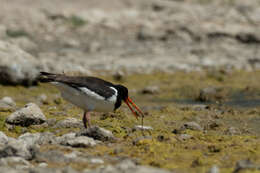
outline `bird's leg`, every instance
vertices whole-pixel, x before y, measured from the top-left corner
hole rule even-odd
[[[91,125],[91,121],[90,123],[91,117],[90,116],[90,112],[85,111],[83,117],[82,122],[83,120],[84,127],[87,128],[89,127],[90,129]]]

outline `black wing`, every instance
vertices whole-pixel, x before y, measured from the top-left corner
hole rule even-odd
[[[73,76],[68,76],[61,74],[54,74],[43,72],[42,71],[40,78],[42,78],[45,80],[39,80],[42,82],[58,82],[66,84],[76,89],[80,90],[80,88],[86,88],[92,91],[105,98],[105,99],[109,98],[115,94],[115,93],[114,89],[109,88],[114,86],[115,85],[107,81],[103,80],[99,78],[93,77]]]

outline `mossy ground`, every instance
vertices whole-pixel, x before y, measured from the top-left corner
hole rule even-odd
[[[111,130],[118,139],[116,142],[99,145],[93,148],[81,148],[77,150],[86,152],[91,155],[104,157],[108,156],[123,157],[129,157],[134,159],[140,164],[153,166],[181,172],[205,172],[213,165],[218,165],[222,172],[232,172],[237,161],[244,159],[249,159],[256,164],[260,164],[260,71],[250,72],[239,71],[231,72],[216,71],[212,72],[199,72],[187,73],[181,72],[170,74],[161,73],[132,75],[126,76],[119,82],[113,80],[112,75],[103,78],[129,87],[130,95],[133,99],[145,112],[145,125],[152,126],[154,130],[144,133],[148,136],[153,136],[150,138],[139,140],[134,146],[133,141],[143,135],[140,131],[132,131],[132,128],[136,125],[141,123],[135,119],[125,105],[114,113],[103,114],[101,113],[94,113],[92,123],[101,127]],[[48,96],[47,104],[41,104],[40,106],[47,118],[55,118],[59,120],[69,117],[82,118],[82,111],[56,96],[58,92],[56,88],[48,84],[41,84],[38,86],[27,88],[19,86],[0,86],[0,97],[9,96],[13,98],[17,103],[17,107],[21,107],[28,102],[36,102],[39,95],[44,93]],[[5,118],[14,110],[1,110],[0,115],[0,129],[9,135],[14,137],[18,136],[25,131],[32,132],[38,132],[49,131],[53,132],[57,135],[80,130],[76,128],[59,129],[37,126],[27,127],[29,128],[16,127],[13,129],[9,129],[4,125]],[[196,107],[198,97],[200,89],[209,86],[222,87],[225,94],[222,100],[217,101],[217,103],[203,103],[211,105],[205,109]],[[204,129],[203,131],[183,130],[181,134],[190,134],[192,138],[185,140],[180,139],[180,134],[173,133],[174,129],[179,129],[183,122],[194,121],[199,123]],[[157,85],[160,89],[159,93],[152,95],[144,95],[139,92],[147,85]],[[78,169],[89,168],[94,166],[86,162],[78,164],[72,163],[71,166]],[[60,147],[52,146],[43,146],[42,150],[56,149]],[[229,133],[230,126],[236,129],[236,133]],[[248,170],[248,172],[258,172],[255,170]],[[59,166],[61,165],[49,164],[51,166]],[[104,160],[107,162],[113,162],[110,160]],[[70,152],[70,148],[65,151]]]

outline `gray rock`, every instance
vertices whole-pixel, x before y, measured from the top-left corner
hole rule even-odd
[[[38,162],[46,162],[63,163],[69,163],[73,160],[72,159],[65,156],[62,152],[55,150],[49,150],[45,152],[36,152],[35,157],[35,159],[34,160]]]
[[[11,138],[9,138],[8,144],[4,145],[5,146],[0,146],[0,158],[5,157],[15,156],[22,157],[27,160],[29,160],[33,158],[35,150],[36,150],[35,146],[28,145],[23,141],[18,140]]]
[[[21,49],[17,46],[6,42],[0,41],[0,80],[2,84],[9,84],[18,85],[16,84],[30,85],[35,84],[37,75],[38,75],[38,71],[37,66],[39,66],[39,62],[32,56]]]
[[[203,129],[198,123],[194,122],[187,122],[185,123],[184,123],[180,129],[181,130],[190,129],[188,130],[193,130],[202,131]]]
[[[18,140],[25,142],[27,145],[31,146],[35,145],[52,144],[56,144],[57,142],[56,143],[56,138],[53,134],[49,132],[44,132],[46,133],[26,133],[20,136],[19,136]]]
[[[37,45],[27,37],[23,36],[24,37],[19,37],[10,39],[9,42],[16,45],[25,51],[31,51],[36,49],[37,47]]]
[[[226,134],[231,135],[239,135],[240,133],[239,129],[238,129],[234,127],[232,127],[228,128],[225,132]]]
[[[1,130],[0,133],[0,144],[4,145],[8,143],[8,138],[5,134],[5,132],[4,134]]]
[[[77,138],[76,137],[76,133],[68,133],[66,134],[65,134],[56,138],[57,142],[62,145],[66,145],[67,141],[73,139]]]
[[[28,161],[21,157],[8,157],[4,158],[1,158],[0,161],[0,166],[8,166],[18,169],[28,168],[32,166]]]
[[[103,164],[104,162],[102,159],[98,158],[92,158],[91,160],[90,158],[90,163],[95,164]]]
[[[84,136],[78,136],[80,137],[76,137],[73,139],[69,139],[65,142],[63,142],[63,145],[67,145],[73,147],[91,147],[96,145],[96,143],[93,138],[91,138]]]
[[[133,162],[130,160],[123,160],[123,161],[115,165],[114,166],[110,165],[104,167],[98,168],[94,170],[85,170],[82,172],[87,173],[134,173],[132,172],[139,173],[170,173],[170,171],[167,171],[162,169],[149,167],[147,166],[138,166]]]
[[[67,119],[59,121],[54,127],[57,128],[76,128],[83,127],[83,125],[82,121],[79,120],[75,118],[67,118]]]
[[[115,140],[115,138],[111,131],[107,130],[103,128],[101,128],[97,126],[95,126],[85,129],[83,129],[83,130],[76,134],[76,136],[86,136],[94,138],[95,140],[106,141],[110,141]]]
[[[11,107],[15,107],[16,105],[16,104],[11,97],[3,97],[0,101],[0,105],[3,104],[7,105]]]
[[[28,103],[30,104],[26,104],[25,107],[20,109],[13,113],[9,116],[7,117],[6,122],[6,123],[11,124],[18,125],[26,127],[32,125],[41,124],[45,122],[46,120],[46,118],[39,107],[36,104],[32,103]]]

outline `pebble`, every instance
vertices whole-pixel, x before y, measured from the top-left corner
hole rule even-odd
[[[152,130],[154,129],[150,126],[148,126],[136,125],[134,128],[134,130]]]
[[[219,172],[219,167],[217,165],[213,165],[209,170],[208,173],[219,173],[220,171]]]
[[[187,129],[192,130],[202,131],[203,129],[198,123],[194,122],[187,122],[183,124],[180,129],[183,130]]]

